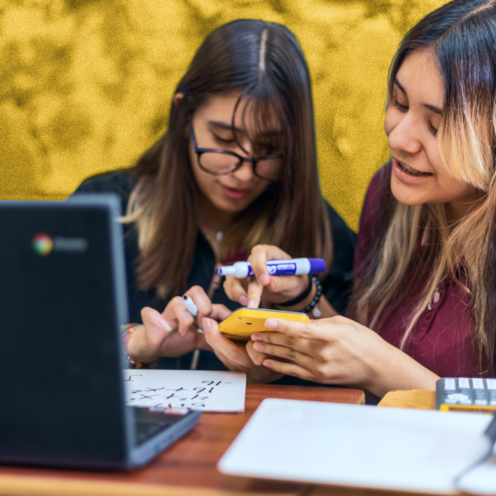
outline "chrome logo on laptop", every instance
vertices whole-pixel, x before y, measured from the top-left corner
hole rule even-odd
[[[44,233],[38,233],[33,237],[32,244],[33,250],[38,254],[44,256],[48,255],[52,251],[53,247],[53,240],[48,234]]]
[[[59,252],[82,253],[88,250],[88,241],[84,238],[55,236],[52,240],[52,237],[45,233],[38,233],[33,237],[32,244],[33,249],[38,255],[45,256],[53,252]]]

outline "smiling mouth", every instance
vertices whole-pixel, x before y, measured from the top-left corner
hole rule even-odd
[[[223,185],[221,186],[231,192],[241,194],[246,194],[250,192],[250,190],[248,189],[242,189],[234,188]]]
[[[249,189],[243,189],[231,188],[227,186],[221,184],[221,187],[225,196],[226,196],[232,200],[240,200],[245,197],[249,194],[251,190]]]
[[[431,175],[431,173],[427,173],[418,171],[414,169],[399,161],[398,160],[398,164],[401,169],[405,172],[411,175],[416,176],[424,176]]]

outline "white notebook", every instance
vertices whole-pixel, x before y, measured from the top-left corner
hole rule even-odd
[[[455,479],[469,467],[481,460],[488,451],[489,440],[482,434],[492,418],[488,415],[386,408],[276,399],[266,399],[260,406],[218,463],[219,470],[226,474],[303,482],[424,492],[455,493]],[[496,493],[496,478],[493,492]]]

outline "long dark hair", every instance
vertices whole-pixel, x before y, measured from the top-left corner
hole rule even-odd
[[[393,100],[393,86],[399,68],[409,54],[426,50],[432,53],[440,71],[444,90],[444,104],[438,136],[438,142],[443,164],[452,176],[485,193],[483,199],[460,221],[450,230],[444,205],[423,205],[411,207],[399,203],[393,196],[389,187],[383,192],[380,222],[377,229],[374,243],[362,267],[358,268],[356,285],[350,308],[350,315],[357,315],[361,307],[373,311],[370,325],[379,331],[389,315],[403,303],[412,288],[425,287],[402,340],[402,346],[406,345],[411,330],[430,300],[441,279],[448,274],[470,294],[476,322],[474,339],[478,348],[480,373],[494,375],[494,357],[496,326],[496,136],[494,119],[496,80],[496,0],[455,0],[430,13],[406,35],[392,63],[389,74],[388,103]],[[467,287],[463,286],[457,266],[461,252],[463,259],[463,269],[467,276]],[[422,234],[430,236],[419,254],[417,247]]]
[[[320,191],[318,177],[314,115],[309,72],[301,49],[294,35],[283,25],[255,20],[237,20],[222,26],[210,34],[199,49],[176,91],[185,95],[179,104],[171,107],[168,131],[141,159],[133,172],[137,182],[129,204],[127,220],[136,222],[141,253],[137,270],[140,287],[145,290],[156,288],[162,297],[171,297],[184,290],[187,277],[192,267],[198,230],[196,222],[200,192],[194,178],[188,156],[187,116],[211,95],[240,93],[238,103],[245,98],[254,112],[257,132],[261,132],[274,114],[282,128],[280,147],[285,158],[283,175],[246,209],[238,215],[233,225],[225,231],[221,246],[221,255],[239,250],[249,252],[256,243],[275,244],[293,256],[311,256],[325,258],[330,265],[332,253],[332,242],[325,204]]]

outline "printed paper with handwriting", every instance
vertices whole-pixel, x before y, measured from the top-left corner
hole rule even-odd
[[[217,371],[164,370],[125,369],[124,374],[126,405],[133,406],[162,408],[189,408],[195,410],[215,412],[241,412],[245,409],[246,374],[237,372]]]

